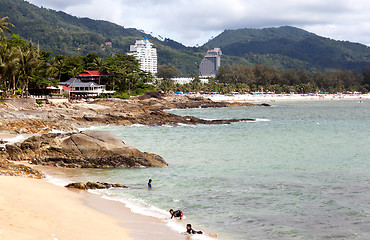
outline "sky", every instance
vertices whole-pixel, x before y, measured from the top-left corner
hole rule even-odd
[[[77,17],[87,17],[92,19],[109,21],[128,28],[134,28],[142,30],[158,38],[169,38],[188,46],[202,45],[212,38],[218,36],[224,29],[260,28],[286,26],[295,26],[324,37],[333,39],[360,43],[370,46],[370,1],[364,0],[243,0],[26,0],[36,5],[56,10],[60,10]]]

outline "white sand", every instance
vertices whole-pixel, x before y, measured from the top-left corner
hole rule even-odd
[[[203,95],[216,102],[224,102],[222,101],[231,102],[262,102],[287,101],[295,101],[316,100],[361,100],[370,99],[370,94],[322,94],[312,95],[290,94],[257,94],[253,95],[251,94],[238,94],[230,96],[216,94],[214,95]]]
[[[16,177],[0,176],[0,240],[38,240],[42,239],[61,240],[96,240],[107,239],[111,240],[118,239],[122,240],[129,239],[151,239],[155,240],[164,239],[187,239],[184,235],[172,231],[159,220],[132,213],[123,204],[103,199],[87,192],[78,190],[71,190],[48,183],[46,180],[38,180],[21,177]]]
[[[43,180],[36,180],[28,178],[0,176],[0,239],[8,240],[59,239],[129,239],[129,230],[125,229],[119,225],[119,220],[107,215],[101,213],[86,206],[82,202],[82,196],[74,192],[53,185]]]

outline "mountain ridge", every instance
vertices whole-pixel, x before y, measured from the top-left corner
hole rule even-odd
[[[107,57],[117,53],[124,53],[129,51],[129,46],[139,39],[148,37],[157,49],[158,55],[158,63],[176,67],[180,69],[182,77],[197,74],[199,64],[209,48],[220,47],[223,53],[222,65],[235,64],[252,65],[259,64],[272,66],[278,69],[303,69],[311,72],[341,70],[348,70],[359,72],[370,66],[370,48],[361,44],[334,40],[322,37],[299,28],[288,26],[258,29],[245,28],[233,30],[228,29],[223,32],[200,47],[189,47],[170,39],[159,39],[134,28],[128,28],[103,20],[95,20],[88,18],[79,18],[63,12],[36,6],[24,0],[0,0],[0,17],[8,16],[10,20],[16,27],[13,32],[40,45],[41,49],[57,54],[70,55],[86,55],[90,53],[96,53],[103,57]],[[113,46],[105,45],[106,42],[111,42]]]

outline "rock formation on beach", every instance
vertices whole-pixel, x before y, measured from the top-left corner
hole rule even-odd
[[[43,173],[37,170],[22,164],[15,164],[10,162],[3,158],[6,155],[2,152],[1,151],[0,160],[0,175],[7,176],[19,176],[32,178],[36,179],[40,179],[45,177]]]
[[[71,183],[65,186],[65,187],[69,188],[85,190],[92,189],[100,189],[117,188],[129,188],[121,184],[115,184],[96,182],[87,182],[86,184],[81,182],[76,182],[78,183]]]
[[[56,104],[44,104],[38,105],[34,103],[33,108],[29,98],[22,106],[23,99],[19,99],[15,101],[0,103],[0,132],[6,133],[27,134],[41,134],[48,133],[54,130],[67,132],[76,131],[80,128],[92,126],[113,125],[129,125],[138,124],[156,126],[164,125],[189,124],[227,124],[239,121],[252,121],[255,119],[233,119],[207,120],[201,119],[191,116],[184,117],[169,113],[163,110],[177,108],[198,108],[221,107],[246,106],[260,106],[249,103],[236,103],[214,102],[206,98],[180,95],[172,95],[157,93],[149,93],[144,95],[125,100],[121,99],[104,99]]]
[[[27,161],[33,164],[56,166],[74,168],[105,168],[128,167],[162,167],[168,165],[163,158],[155,154],[140,151],[128,143],[120,140],[110,132],[102,131],[82,131],[84,132],[63,134],[59,133],[54,133],[44,134],[40,136],[34,136],[27,139],[21,143],[17,143],[6,146],[6,151],[9,160],[18,161]]]

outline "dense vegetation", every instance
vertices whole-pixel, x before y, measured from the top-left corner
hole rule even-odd
[[[333,40],[321,37],[298,28],[284,26],[286,27],[259,29],[248,29],[226,30],[221,34],[207,43],[205,46],[211,48],[216,47],[220,47],[225,55],[230,56],[237,56],[252,64],[261,64],[275,67],[279,69],[303,69],[313,72],[324,71],[326,72],[339,69],[344,70],[349,70],[360,73],[365,68],[370,67],[370,48],[361,44]]]
[[[131,28],[127,28],[105,21],[74,17],[63,12],[44,8],[37,7],[23,0],[0,0],[0,16],[8,16],[16,27],[12,31],[28,41],[32,41],[42,49],[50,52],[54,55],[79,56],[85,56],[90,53],[98,54],[104,59],[119,54],[123,54],[129,51],[129,46],[135,43],[136,40],[146,37],[152,42],[157,49],[158,55],[158,63],[176,66],[182,73],[182,75],[187,75],[192,72],[196,72],[197,68],[195,62],[200,63],[206,50],[199,50],[195,48],[188,48],[176,42],[169,39],[160,40],[148,34],[145,34],[144,31]]]
[[[370,69],[366,70],[361,74],[356,73],[349,71],[339,70],[334,72],[324,73],[312,73],[301,70],[278,70],[272,67],[261,65],[256,65],[252,67],[241,65],[234,65],[230,66],[225,66],[221,67],[215,79],[211,79],[209,84],[204,84],[196,79],[191,83],[182,85],[176,84],[167,78],[160,83],[159,88],[165,91],[184,92],[217,92],[225,94],[235,92],[245,93],[258,92],[263,93],[272,92],[277,94],[284,93],[298,93],[302,94],[315,93],[333,93],[358,92],[367,93],[370,89]]]
[[[256,64],[274,67],[279,70],[300,69],[312,72],[328,72],[336,70],[348,70],[361,73],[364,68],[370,67],[370,49],[364,45],[327,39],[297,28],[289,27],[258,29],[249,29],[227,30],[201,47],[188,47],[169,39],[157,38],[136,29],[124,27],[104,21],[73,17],[63,12],[37,7],[23,0],[0,0],[0,16],[8,16],[16,27],[13,31],[28,40],[32,41],[46,51],[52,52],[53,56],[60,54],[70,56],[85,56],[90,53],[97,54],[105,59],[116,54],[122,54],[129,51],[129,45],[134,44],[135,40],[148,37],[157,49],[159,65],[165,65],[179,69],[182,76],[189,76],[198,72],[198,67],[208,48],[220,47],[223,52],[222,66],[236,64],[252,66]]]
[[[158,76],[164,79],[158,85],[158,90],[169,91],[195,92],[199,91],[228,93],[233,92],[296,92],[300,93],[321,92],[368,92],[370,88],[369,50],[366,46],[329,40],[296,28],[286,27],[257,30],[244,29],[240,30],[228,30],[206,44],[207,47],[222,47],[224,52],[223,63],[215,79],[211,79],[210,84],[202,84],[199,80],[197,67],[206,48],[189,48],[169,39],[161,41],[135,29],[129,29],[107,22],[76,18],[62,12],[38,8],[22,0],[0,0],[1,12],[5,10],[3,4],[8,4],[7,12],[12,12],[15,17],[14,26],[6,16],[0,20],[0,89],[4,95],[18,94],[28,96],[28,89],[36,89],[48,86],[56,86],[58,81],[67,80],[86,70],[98,70],[109,75],[101,78],[101,83],[107,85],[108,90],[116,90],[119,97],[127,97],[131,94],[140,94],[148,90],[154,90],[154,86],[145,84],[154,81],[152,74],[140,70],[138,61],[134,57],[123,54],[122,49],[127,49],[138,37],[149,36],[158,50],[159,59]],[[191,84],[177,85],[170,78],[183,76],[184,72],[195,78]],[[36,40],[37,46],[30,41],[26,41],[17,34],[9,35],[11,29],[15,29]],[[112,42],[112,46],[101,44],[107,41]],[[353,67],[355,71],[345,70]],[[316,61],[319,65],[311,63]]]
[[[132,56],[121,54],[117,54],[104,60],[98,54],[89,54],[85,56],[73,56],[57,55],[53,58],[51,54],[52,53],[37,49],[31,42],[26,42],[23,38],[18,35],[13,35],[9,38],[6,38],[5,32],[11,32],[11,28],[14,27],[6,16],[0,20],[0,89],[3,96],[7,97],[18,94],[25,97],[29,96],[29,89],[41,89],[50,86],[57,86],[58,81],[68,80],[70,77],[74,77],[85,70],[95,69],[101,72],[108,72],[112,74],[101,79],[101,83],[107,85],[109,89],[113,89],[117,91],[117,97],[128,97],[131,95],[141,94],[148,90],[154,90],[154,87],[145,83],[153,81],[153,76],[149,73],[141,70],[139,62]]]
[[[322,73],[312,73],[301,70],[278,70],[275,68],[262,65],[256,65],[252,67],[237,65],[228,66],[220,67],[219,71],[216,77],[220,83],[227,85],[234,91],[257,92],[261,92],[288,93],[292,92],[299,93],[314,93],[325,92],[329,93],[346,92],[368,92],[370,89],[370,79],[363,74],[360,74],[349,71],[339,70],[334,72]]]

